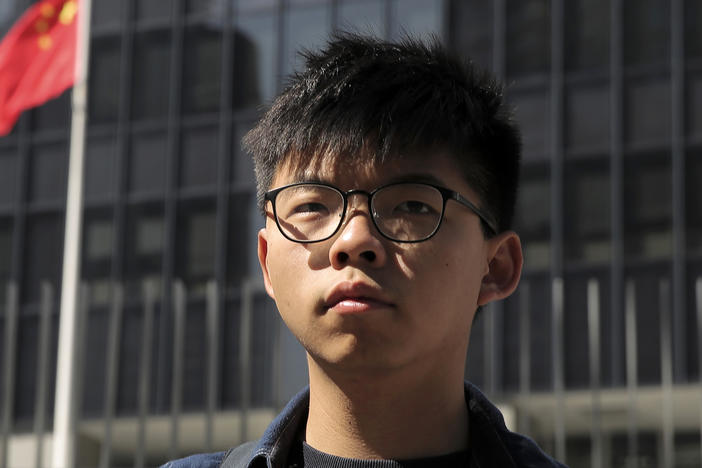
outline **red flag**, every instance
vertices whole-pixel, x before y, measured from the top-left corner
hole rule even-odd
[[[0,43],[0,137],[9,133],[22,112],[27,109],[37,106],[59,95],[74,84],[77,41],[77,24],[78,0],[40,0],[26,11]]]

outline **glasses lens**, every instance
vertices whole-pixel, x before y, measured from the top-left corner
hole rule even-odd
[[[415,241],[422,240],[432,235],[440,223],[443,210],[443,198],[440,192],[431,186],[420,184],[407,183],[388,186],[383,188],[376,193],[373,199],[372,209],[378,227],[385,236],[400,241]]]
[[[329,187],[311,184],[303,184],[289,187],[279,192],[275,200],[277,219],[281,230],[290,238],[301,241],[315,241],[324,239],[332,235],[340,225],[344,202],[342,194]]]

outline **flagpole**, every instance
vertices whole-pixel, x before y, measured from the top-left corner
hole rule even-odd
[[[77,400],[74,396],[78,393],[75,388],[77,371],[76,366],[76,338],[81,249],[84,151],[85,144],[88,64],[90,37],[91,0],[79,0],[76,66],[76,78],[72,94],[72,115],[68,181],[64,238],[62,284],[59,323],[58,352],[56,374],[55,408],[54,412],[52,468],[72,468],[75,464]]]

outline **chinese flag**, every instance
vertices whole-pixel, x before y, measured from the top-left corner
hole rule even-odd
[[[0,137],[9,133],[22,112],[27,109],[37,106],[59,95],[74,84],[77,41],[77,24],[78,0],[40,0],[25,12],[0,43]]]

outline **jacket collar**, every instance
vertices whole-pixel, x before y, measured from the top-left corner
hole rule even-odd
[[[470,426],[471,467],[485,467],[498,466],[507,468],[521,466],[546,466],[559,467],[563,466],[544,454],[538,446],[528,438],[507,430],[502,414],[472,383],[465,382],[465,396],[469,412]],[[287,405],[268,427],[258,443],[248,456],[238,458],[237,462],[229,464],[226,459],[222,466],[231,466],[239,468],[285,468],[289,452],[307,417],[309,405],[309,386],[293,397]]]

